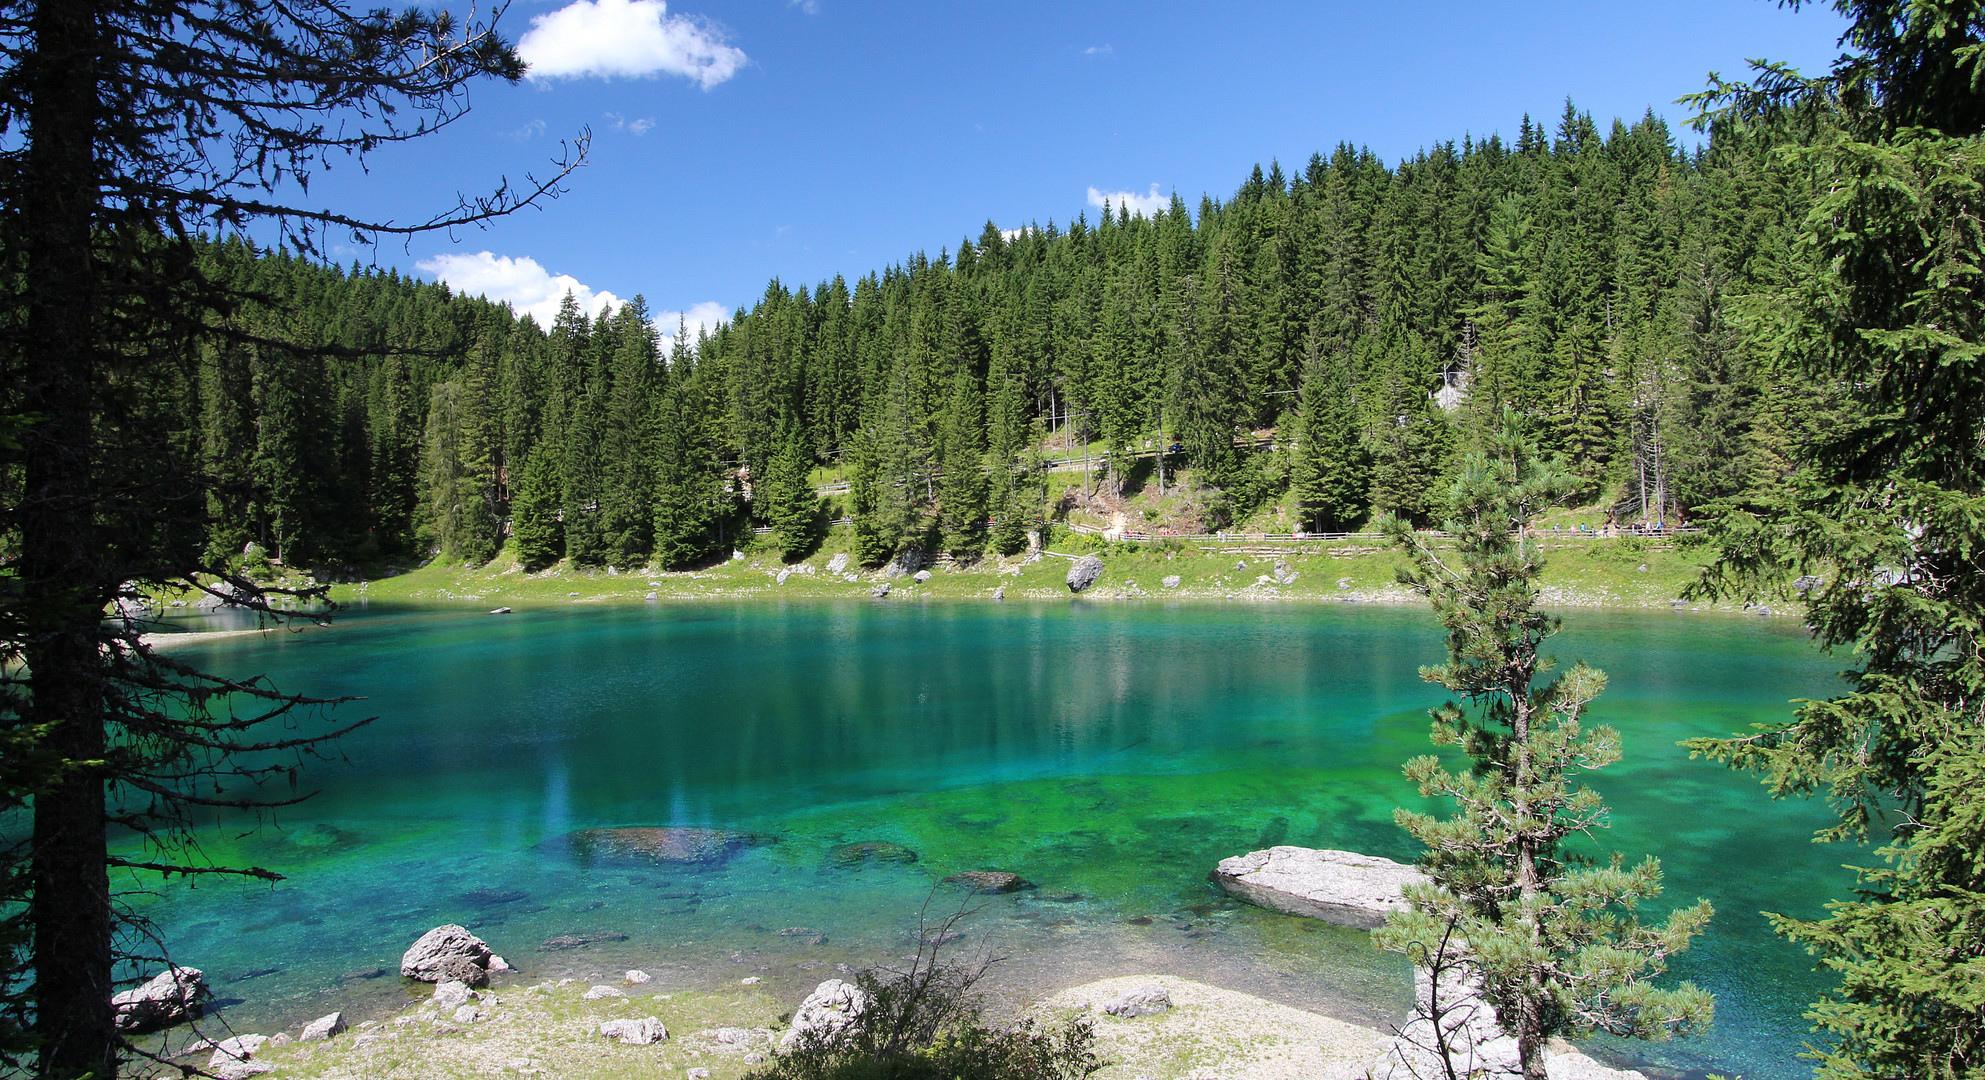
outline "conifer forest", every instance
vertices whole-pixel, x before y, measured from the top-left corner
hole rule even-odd
[[[663,335],[639,297],[589,317],[570,297],[551,326],[391,271],[330,269],[231,240],[208,249],[218,277],[263,298],[236,311],[242,326],[314,349],[236,345],[209,350],[177,416],[217,477],[213,551],[238,553],[250,541],[300,566],[439,556],[478,565],[513,540],[523,565],[686,567],[727,551],[742,529],[772,526],[784,551],[807,551],[832,513],[851,517],[861,560],[877,566],[899,551],[1017,551],[1033,523],[1055,516],[1069,482],[1043,473],[1046,458],[1094,455],[1089,487],[1184,485],[1191,532],[1231,526],[1271,500],[1290,498],[1306,531],[1352,530],[1386,511],[1425,524],[1446,471],[1509,406],[1575,471],[1582,503],[1602,507],[1619,526],[1670,527],[1779,482],[1832,411],[1827,390],[1775,368],[1746,315],[1783,283],[1808,182],[1754,125],[1721,123],[1706,137],[1682,138],[1653,116],[1603,126],[1568,103],[1554,126],[1523,119],[1515,135],[1437,144],[1394,166],[1346,144],[1295,171],[1255,167],[1228,199],[1181,200],[1151,217],[1105,207],[1098,219],[983,233],[882,269],[798,287],[774,279],[757,302],[708,333]]]

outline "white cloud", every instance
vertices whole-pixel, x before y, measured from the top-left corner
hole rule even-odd
[[[612,131],[626,131],[637,136],[643,135],[655,126],[655,121],[651,118],[640,118],[629,120],[621,114],[613,112],[603,114],[611,123]]]
[[[685,329],[685,344],[692,348],[701,333],[715,330],[718,324],[729,322],[733,313],[727,306],[714,301],[704,301],[693,305],[686,311],[663,311],[651,320],[663,338],[662,346],[665,351],[672,351],[678,329]]]
[[[444,254],[416,263],[416,268],[431,275],[462,295],[481,295],[490,300],[507,303],[518,316],[529,314],[542,326],[549,327],[556,316],[564,296],[569,292],[589,316],[596,315],[603,306],[620,307],[622,300],[608,291],[596,291],[567,275],[552,275],[531,257],[510,258],[484,251],[474,254]]]
[[[1115,55],[1113,45],[1107,44],[1097,46],[1091,46],[1084,49],[1084,55],[1094,57],[1098,56],[1107,57]]]
[[[650,77],[660,74],[681,75],[708,89],[731,78],[748,60],[743,51],[725,43],[721,33],[697,18],[668,14],[665,0],[576,0],[560,10],[536,17],[516,47],[534,79],[594,77]]]
[[[1147,194],[1124,191],[1104,192],[1093,186],[1088,188],[1087,197],[1090,206],[1101,208],[1106,204],[1119,210],[1127,207],[1133,214],[1154,218],[1170,206],[1171,199],[1169,195],[1160,195],[1158,184],[1152,183]]]
[[[533,119],[519,128],[508,133],[509,138],[522,142],[546,133],[547,123],[541,119]]]
[[[818,14],[820,10],[819,0],[790,0],[790,6],[797,7],[804,13],[808,15]]]
[[[1016,240],[1030,231],[1031,226],[1023,226],[1023,227],[1012,229],[1004,229],[1000,230],[1000,234],[1005,241],[1010,242]]]

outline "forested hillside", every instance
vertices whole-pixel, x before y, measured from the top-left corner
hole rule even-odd
[[[236,317],[267,338],[314,347],[244,346],[206,356],[198,380],[198,438],[229,494],[214,508],[216,548],[234,552],[253,539],[298,564],[426,555],[482,563],[512,539],[525,565],[688,566],[712,555],[753,521],[773,525],[788,552],[806,548],[822,522],[809,473],[826,464],[848,477],[858,553],[873,565],[910,546],[965,555],[1020,546],[1028,523],[1054,512],[1062,491],[1039,468],[1044,445],[1165,450],[1156,479],[1186,486],[1202,527],[1216,527],[1291,492],[1307,528],[1349,528],[1379,510],[1422,519],[1443,469],[1508,405],[1575,468],[1587,499],[1623,521],[1672,522],[1781,480],[1828,409],[1823,390],[1770,368],[1745,313],[1788,276],[1789,240],[1808,200],[1800,178],[1759,139],[1722,129],[1702,148],[1684,149],[1657,118],[1602,129],[1568,105],[1554,130],[1524,119],[1515,138],[1440,144],[1394,166],[1346,145],[1291,174],[1257,167],[1229,200],[1173,205],[1151,218],[1106,209],[1098,220],[983,234],[879,272],[792,289],[778,281],[729,324],[666,355],[641,299],[588,319],[570,299],[551,327],[395,274],[328,269],[226,243],[213,249],[225,277],[268,294]],[[1100,483],[1120,484],[1127,454],[1117,453]]]

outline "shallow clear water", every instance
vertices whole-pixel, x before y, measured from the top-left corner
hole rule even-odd
[[[179,960],[208,970],[239,1028],[398,1005],[408,992],[391,976],[367,978],[433,924],[464,922],[532,976],[648,969],[658,989],[719,987],[753,974],[793,1001],[840,965],[884,963],[913,949],[920,910],[937,879],[961,869],[1011,869],[1041,888],[980,903],[967,925],[1008,958],[997,979],[1010,995],[1032,995],[1108,974],[1169,971],[1366,1023],[1394,1019],[1411,996],[1404,962],[1371,949],[1366,935],[1228,903],[1205,877],[1220,858],[1277,842],[1413,857],[1391,810],[1418,802],[1398,766],[1427,748],[1425,711],[1439,696],[1414,673],[1441,655],[1432,619],[1423,609],[1328,605],[749,603],[629,608],[574,605],[497,617],[461,610],[354,611],[328,632],[188,646],[178,654],[231,674],[265,673],[286,690],[365,697],[338,715],[380,717],[304,772],[312,800],[266,818],[215,821],[200,834],[209,857],[267,865],[289,875],[281,885],[170,884],[134,901],[158,921]],[[1641,1061],[1685,1073],[1713,1069],[1762,1078],[1801,1076],[1802,1007],[1820,987],[1805,956],[1771,936],[1760,910],[1810,915],[1849,888],[1852,852],[1810,844],[1821,807],[1769,801],[1752,780],[1688,759],[1675,742],[1783,716],[1788,698],[1830,692],[1837,667],[1784,622],[1659,612],[1571,614],[1557,651],[1611,673],[1597,716],[1623,730],[1627,759],[1596,778],[1616,811],[1609,846],[1663,858],[1672,901],[1711,898],[1719,913],[1708,935],[1675,969],[1718,993],[1719,1022],[1709,1038],[1636,1050]],[[559,840],[574,829],[615,825],[710,826],[778,837],[714,868],[580,864]],[[915,850],[917,862],[837,866],[831,847],[886,840]],[[573,950],[539,950],[556,935],[605,932],[627,937]],[[959,898],[941,891],[931,908],[948,912]]]

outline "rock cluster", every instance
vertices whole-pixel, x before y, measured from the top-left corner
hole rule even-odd
[[[1016,874],[1004,871],[972,870],[957,873],[943,879],[945,883],[966,886],[979,893],[1008,893],[1037,888],[1034,884]]]
[[[1341,925],[1368,929],[1380,926],[1392,911],[1405,909],[1404,886],[1425,880],[1417,869],[1391,860],[1347,851],[1280,846],[1222,860],[1211,878],[1232,896],[1286,914],[1315,918]]]
[[[728,861],[755,845],[770,842],[770,838],[754,834],[693,827],[625,826],[583,829],[568,834],[564,840],[574,854],[588,863],[641,862],[684,865],[717,865]]]

